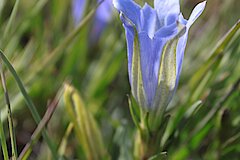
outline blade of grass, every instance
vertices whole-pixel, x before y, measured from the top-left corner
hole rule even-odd
[[[237,142],[237,140],[240,140],[240,132],[235,135],[226,140],[226,142],[222,144],[221,149],[224,150],[224,148],[225,148],[232,145],[232,144]]]
[[[39,123],[41,119],[39,114],[34,104],[31,99],[27,93],[23,84],[16,72],[15,70],[9,61],[5,56],[1,50],[0,51],[0,57],[3,61],[13,76],[23,96],[28,108],[30,111],[36,123],[39,124]],[[51,151],[54,159],[57,159],[58,156],[57,155],[56,147],[51,141],[45,129],[44,128],[43,135],[43,136]]]
[[[226,95],[220,99],[221,100],[217,103],[216,104],[201,121],[192,132],[190,137],[195,135],[197,133],[207,124],[209,120],[211,120],[215,113],[223,106],[224,102],[226,102],[229,97],[237,90],[238,90],[238,89],[240,85],[240,77],[232,86],[230,90],[231,91],[228,91]]]
[[[69,86],[66,82],[65,87],[67,89],[64,93],[64,101],[66,108],[67,114],[68,114],[71,121],[72,124],[73,122],[75,134],[77,138],[77,139],[79,142],[79,144],[81,144],[84,151],[84,154],[88,154],[86,152],[86,150],[89,150],[88,144],[86,143],[86,139],[84,139],[84,134],[82,129],[81,131],[81,129],[78,123],[79,123],[78,116],[76,119],[76,115],[73,107],[71,106],[73,106],[72,95],[73,94],[71,90],[70,90],[68,86]]]
[[[40,0],[31,8],[33,9],[28,12],[27,13],[18,24],[15,25],[15,29],[14,27],[13,30],[10,34],[5,34],[10,38],[14,36],[12,35],[14,35],[20,30],[22,34],[27,28],[28,28],[31,23],[31,18],[32,18],[38,14],[47,2],[49,0]],[[6,36],[5,38],[7,39],[4,39],[3,44],[2,46],[6,47],[8,44],[10,40],[9,38],[8,40]]]
[[[66,107],[67,110],[71,116],[72,122],[75,123],[74,128],[76,128],[76,131],[80,133],[79,137],[80,145],[83,147],[85,155],[86,155],[86,159],[92,159],[96,160],[105,159],[109,159],[109,155],[105,149],[102,137],[102,135],[92,114],[87,109],[83,100],[77,90],[71,86],[67,84],[65,84],[64,100]]]
[[[0,3],[0,18],[1,20],[2,11],[4,7],[6,1],[5,0],[1,0]]]
[[[211,68],[219,62],[215,62],[217,61],[222,57],[224,53],[223,51],[226,47],[230,43],[234,36],[239,30],[240,26],[240,20],[238,20],[235,25],[231,28],[219,42],[216,46],[212,53],[211,57],[200,67],[192,77],[190,80],[190,90],[191,90],[188,98],[186,102],[181,106],[177,108],[179,108],[176,112],[175,118],[171,120],[170,124],[167,128],[167,134],[164,135],[163,145],[169,137],[173,131],[173,130],[178,124],[181,120],[190,106],[191,106],[198,100],[197,98],[193,99],[192,98],[196,91],[198,91],[199,87],[202,87],[201,91],[203,91],[205,87],[204,87],[207,83],[212,76],[213,73],[210,73],[211,75],[205,78],[204,77],[208,75],[207,72],[211,70]],[[199,86],[199,82],[201,82],[204,86]],[[203,84],[202,80],[203,81],[204,79],[205,83]],[[200,93],[197,94],[200,95]]]
[[[236,23],[226,34],[219,42],[216,47],[213,51],[210,58],[202,65],[190,80],[190,87],[192,91],[191,93],[195,92],[194,91],[197,87],[202,78],[206,75],[206,73],[211,67],[217,59],[220,56],[218,55],[224,54],[224,50],[228,45],[231,41],[235,34],[239,30],[240,26],[240,21],[239,19]]]
[[[64,155],[66,148],[67,144],[67,140],[69,136],[73,129],[74,125],[71,121],[71,124],[70,122],[65,132],[64,137],[63,137],[59,147],[58,151],[60,158],[61,159]]]
[[[36,143],[45,127],[48,123],[52,116],[58,104],[60,97],[62,94],[62,89],[60,89],[60,91],[52,101],[47,108],[47,111],[46,111],[44,116],[38,125],[31,137],[31,139],[25,146],[20,154],[20,157],[19,155],[18,160],[27,160],[32,150],[33,145]]]
[[[15,19],[17,12],[19,4],[19,1],[21,0],[16,0],[12,11],[8,22],[6,27],[3,33],[3,40],[1,41],[5,42],[6,37],[8,36],[11,30],[11,29],[13,22]]]
[[[3,152],[4,160],[9,160],[8,152],[6,142],[5,134],[4,133],[3,124],[1,118],[1,111],[0,114],[0,138],[2,150]]]
[[[48,67],[54,64],[59,58],[62,54],[64,49],[66,49],[68,46],[75,38],[82,29],[89,21],[93,16],[95,12],[99,5],[101,5],[103,1],[102,1],[96,5],[85,17],[80,23],[77,27],[76,29],[75,29],[67,35],[65,39],[50,53],[46,54],[48,55],[47,57],[45,56],[39,61],[34,65],[38,67],[33,67],[34,69],[34,74],[30,75],[28,79],[29,80],[34,79],[32,78],[36,76],[35,75],[42,71],[44,67],[45,68]]]
[[[10,137],[11,143],[12,155],[12,159],[15,160],[16,160],[17,156],[17,154],[16,139],[15,132],[13,124],[13,118],[12,114],[10,101],[6,85],[5,75],[2,67],[1,60],[0,62],[0,71],[2,84],[4,91],[5,99],[7,106],[8,114],[7,118],[8,116],[8,122]]]

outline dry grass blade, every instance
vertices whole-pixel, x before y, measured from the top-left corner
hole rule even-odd
[[[42,119],[37,127],[31,137],[31,140],[26,144],[19,157],[18,156],[18,160],[20,160],[27,159],[31,152],[33,146],[37,141],[39,138],[41,134],[41,133],[45,127],[48,123],[52,116],[57,106],[59,101],[59,97],[57,95],[52,101],[47,108],[47,111],[46,111],[44,116],[43,119]]]

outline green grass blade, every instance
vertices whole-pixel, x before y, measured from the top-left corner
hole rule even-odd
[[[4,0],[0,0],[0,18],[1,20],[2,11],[4,7],[6,1]]]
[[[201,80],[206,74],[211,67],[221,54],[225,53],[223,52],[224,50],[231,41],[235,34],[236,34],[240,27],[240,20],[237,21],[237,22],[219,42],[211,55],[211,56],[199,69],[190,80],[190,85],[192,92],[196,89],[198,85]]]
[[[0,51],[0,56],[3,61],[13,76],[16,81],[19,88],[29,109],[36,123],[39,124],[39,123],[41,119],[39,114],[34,104],[31,99],[27,93],[23,84],[16,72],[15,70],[9,61],[5,56],[1,50]],[[51,141],[47,134],[46,130],[43,131],[43,136],[51,151],[54,159],[57,159],[58,156],[57,155],[56,147]]]
[[[62,158],[63,157],[66,150],[67,142],[68,144],[68,139],[69,137],[72,132],[74,125],[72,122],[70,122],[65,132],[64,137],[63,137],[59,146],[59,149],[58,150],[60,158]]]
[[[3,152],[4,160],[9,160],[8,152],[6,142],[5,134],[4,133],[3,124],[1,118],[1,112],[0,115],[0,138],[2,150]]]
[[[31,137],[31,140],[26,144],[18,158],[18,160],[22,160],[26,159],[27,160],[32,150],[33,146],[34,145],[35,145],[39,138],[43,130],[48,123],[56,109],[57,106],[61,95],[62,95],[61,92],[62,91],[60,88],[60,91],[52,101],[47,107],[47,109],[42,119],[33,133]]]
[[[51,53],[47,54],[49,56],[44,56],[42,60],[38,61],[38,63],[34,65],[38,67],[32,67],[34,68],[34,72],[33,72],[32,76],[29,77],[30,80],[38,73],[42,71],[44,67],[45,68],[48,67],[54,64],[59,58],[62,54],[64,50],[65,49],[67,48],[69,44],[73,41],[78,34],[83,28],[90,20],[93,16],[97,8],[101,3],[100,3],[92,9],[85,17],[77,27],[76,29],[75,29],[67,35],[65,39],[54,49]]]
[[[230,90],[231,91],[228,91],[226,95],[219,100],[216,104],[208,113],[195,128],[192,132],[191,136],[192,135],[195,135],[197,133],[213,118],[216,113],[224,104],[231,95],[237,90],[240,85],[240,77],[232,86]]]
[[[3,41],[4,43],[7,36],[8,36],[11,30],[12,25],[15,19],[19,5],[19,1],[21,0],[16,0],[11,14],[8,22],[3,34]]]
[[[2,84],[4,91],[5,99],[7,107],[8,113],[8,122],[10,138],[11,143],[12,157],[13,160],[16,160],[17,156],[17,152],[16,139],[15,132],[13,124],[13,119],[12,112],[11,108],[10,101],[7,89],[5,75],[2,67],[1,60],[0,62],[0,71]]]
[[[39,0],[27,14],[27,15],[24,16],[20,22],[21,23],[16,24],[16,25],[13,29],[13,30],[10,34],[6,34],[6,36],[12,37],[16,34],[19,34],[19,30],[21,34],[22,33],[27,29],[28,29],[31,23],[31,19],[38,14],[47,2],[49,0]],[[7,39],[3,46],[7,46],[10,40],[8,39]]]

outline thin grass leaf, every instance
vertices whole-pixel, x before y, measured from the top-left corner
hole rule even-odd
[[[3,38],[2,42],[6,42],[6,37],[10,34],[13,23],[16,17],[17,12],[19,5],[19,1],[21,0],[16,0],[12,11],[8,22],[6,27],[3,33]]]
[[[237,22],[228,32],[219,42],[216,47],[212,52],[211,57],[203,64],[202,65],[190,80],[190,87],[192,91],[190,92],[192,93],[194,92],[203,78],[206,74],[211,68],[213,64],[217,61],[219,56],[224,54],[224,52],[223,52],[228,45],[230,43],[234,36],[236,34],[240,27],[240,20],[237,21]]]
[[[10,101],[7,88],[6,83],[5,74],[2,67],[1,60],[0,62],[0,71],[2,84],[4,91],[5,99],[7,107],[8,114],[7,118],[8,116],[8,122],[10,137],[12,152],[12,157],[10,157],[14,160],[18,159],[17,158],[17,152],[16,137],[14,128],[13,123],[13,119],[12,112],[11,108]]]
[[[67,35],[65,39],[50,53],[46,55],[48,55],[47,57],[45,56],[37,62],[34,66],[37,66],[32,68],[34,68],[33,74],[30,75],[28,79],[31,80],[35,77],[35,75],[42,71],[43,71],[44,68],[49,67],[55,64],[55,63],[61,56],[64,52],[63,52],[68,46],[76,37],[83,28],[90,20],[93,16],[96,10],[101,3],[101,2],[93,8],[85,17],[77,27],[76,29],[75,29]]]
[[[59,146],[58,152],[61,159],[64,155],[66,150],[66,148],[68,141],[69,136],[71,133],[73,129],[74,125],[71,121],[71,124],[70,122],[66,130],[61,142]]]
[[[167,156],[167,152],[162,152],[149,158],[148,160],[167,160],[168,159]]]
[[[1,147],[3,152],[4,160],[9,160],[8,151],[7,147],[6,140],[3,127],[3,123],[1,119],[1,111],[0,114],[0,135]]]
[[[0,51],[0,56],[3,61],[13,76],[15,80],[16,81],[19,88],[30,111],[36,123],[39,124],[41,119],[39,114],[34,104],[31,99],[27,93],[23,84],[16,72],[15,70],[9,61],[5,56],[1,50]],[[43,136],[50,149],[54,159],[57,159],[58,156],[57,155],[56,147],[54,145],[51,141],[45,129],[43,132]]]
[[[6,34],[10,39],[5,39],[4,44],[3,46],[7,46],[8,45],[12,37],[15,37],[13,36],[20,33],[22,34],[25,30],[29,28],[29,26],[31,23],[31,19],[35,17],[41,10],[44,7],[48,0],[41,0],[37,1],[35,5],[31,8],[33,9],[28,12],[27,13],[17,25],[16,24],[14,29],[13,27],[13,31],[9,34]],[[19,1],[21,0],[17,0]],[[17,8],[16,9],[17,11]]]
[[[32,147],[33,147],[41,135],[41,134],[45,127],[48,123],[52,116],[58,104],[60,97],[62,94],[62,89],[60,89],[60,91],[48,106],[43,118],[42,119],[35,130],[31,137],[31,140],[26,144],[21,153],[19,157],[18,156],[18,160],[27,160],[29,156],[32,151]]]
[[[223,107],[224,104],[228,99],[238,88],[240,84],[240,77],[232,86],[230,90],[220,99],[216,105],[212,107],[212,108],[208,113],[195,128],[191,133],[192,136],[199,132],[209,121],[210,120],[214,117],[215,113],[222,107]]]
[[[87,159],[99,160],[104,159],[109,159],[109,158],[104,146],[101,133],[93,116],[87,109],[82,99],[75,89],[69,85],[66,84],[65,87],[64,98],[67,105],[67,107],[71,107],[72,108],[68,110],[70,110],[74,111],[74,116],[70,118],[78,119],[75,122],[78,127],[79,131],[81,134],[81,141],[82,141],[81,145],[84,146],[84,150],[87,157]]]
[[[2,12],[2,11],[4,7],[6,0],[0,0],[0,18],[1,20]]]

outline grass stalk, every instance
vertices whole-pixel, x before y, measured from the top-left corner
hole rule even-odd
[[[58,94],[52,102],[51,102],[47,108],[47,111],[46,111],[44,116],[38,125],[31,137],[31,139],[25,146],[20,154],[20,157],[19,155],[18,160],[27,160],[32,150],[33,145],[36,143],[45,127],[48,123],[52,116],[58,104],[59,100]]]
[[[16,16],[19,4],[19,1],[21,0],[16,0],[12,11],[8,22],[6,27],[3,33],[3,42],[7,42],[5,41],[11,30],[11,27]]]
[[[13,76],[23,96],[28,108],[30,111],[36,123],[39,124],[41,119],[39,114],[34,104],[29,96],[26,91],[24,86],[22,82],[18,76],[15,70],[9,61],[5,56],[1,50],[0,51],[0,57],[3,61]],[[48,145],[49,149],[50,149],[53,157],[53,159],[57,159],[57,152],[56,147],[51,141],[45,129],[43,131],[43,137]]]
[[[45,56],[44,56],[42,60],[38,61],[39,62],[34,65],[38,67],[33,67],[34,69],[34,74],[30,75],[28,79],[28,80],[32,80],[35,75],[44,70],[42,69],[48,67],[51,65],[55,64],[55,63],[59,58],[62,54],[65,49],[66,49],[79,33],[83,28],[90,20],[94,15],[96,10],[97,9],[99,5],[101,5],[103,1],[102,1],[96,5],[84,18],[76,28],[77,29],[75,29],[67,35],[65,39],[54,49],[49,53],[45,55],[48,55],[47,57]]]
[[[3,125],[1,118],[1,111],[0,114],[0,138],[2,150],[3,152],[4,160],[9,160],[8,151],[7,147],[6,140],[4,132]]]
[[[9,97],[6,84],[5,75],[2,67],[1,60],[0,63],[0,68],[1,80],[4,91],[5,99],[7,107],[8,117],[7,115],[8,119],[8,122],[10,138],[12,151],[12,159],[15,160],[16,160],[17,156],[17,154],[16,139],[13,123],[13,118],[11,108]]]
[[[192,132],[192,136],[199,132],[204,126],[206,126],[209,121],[213,118],[216,113],[223,105],[233,93],[237,90],[240,85],[240,77],[231,87],[231,88],[216,104],[201,121],[195,128]]]
[[[67,144],[68,140],[67,142],[69,136],[73,129],[74,125],[74,123],[72,122],[70,122],[65,132],[64,137],[63,137],[58,150],[60,158],[63,157],[66,149]]]

